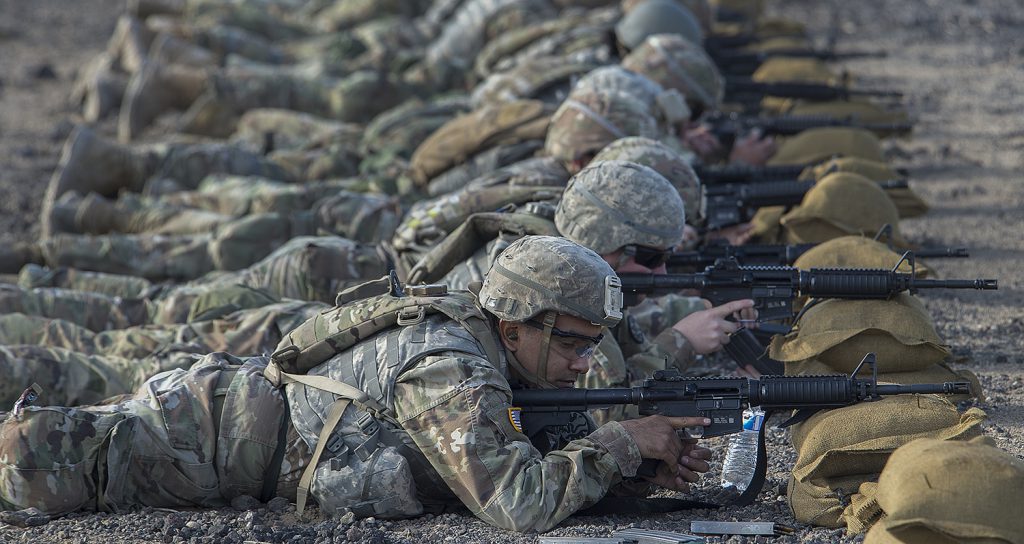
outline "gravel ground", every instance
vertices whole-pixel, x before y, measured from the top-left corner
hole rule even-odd
[[[937,260],[928,264],[944,277],[996,277],[1001,282],[998,294],[979,292],[929,293],[924,299],[943,337],[954,346],[955,362],[979,374],[988,398],[978,405],[991,415],[985,430],[1005,449],[1024,458],[1024,340],[1023,293],[1019,268],[1024,252],[1024,192],[1020,178],[1024,131],[1017,123],[1024,108],[1024,58],[1024,14],[1016,0],[975,0],[971,2],[867,0],[856,2],[772,1],[773,13],[806,22],[824,37],[835,9],[840,9],[839,48],[888,51],[888,58],[850,61],[846,65],[864,87],[901,89],[918,124],[912,139],[886,143],[891,162],[910,170],[913,187],[933,205],[929,215],[902,223],[906,236],[925,245],[968,245],[971,260]],[[27,240],[39,233],[36,218],[45,184],[56,163],[61,145],[77,115],[66,101],[75,69],[106,45],[122,0],[0,0],[0,192],[0,241]],[[1,542],[353,542],[536,542],[537,535],[521,535],[494,529],[466,514],[448,514],[398,522],[364,520],[353,523],[321,519],[314,508],[307,520],[297,521],[293,506],[275,500],[266,505],[238,500],[234,508],[202,511],[143,510],[118,515],[74,514],[28,530],[0,523]],[[647,516],[574,517],[548,534],[554,536],[602,536],[629,526],[686,531],[690,519],[765,520],[796,526],[781,491],[795,456],[784,430],[769,431],[770,478],[757,504],[750,507]],[[843,530],[800,527],[794,535],[773,539],[733,537],[725,542],[861,542],[862,536],[847,536]],[[694,493],[694,498],[711,498],[718,475],[715,469]],[[724,441],[709,440],[719,460],[724,452]],[[109,121],[99,130],[111,133]]]

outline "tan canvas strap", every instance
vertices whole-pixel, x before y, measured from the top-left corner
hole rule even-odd
[[[264,372],[264,376],[276,386],[281,387],[290,383],[295,383],[334,394],[338,396],[349,400],[361,409],[375,413],[384,411],[384,407],[375,399],[369,397],[365,392],[351,385],[323,376],[284,373],[275,362],[271,360]]]
[[[347,398],[340,398],[333,403],[329,409],[327,418],[319,435],[317,445],[309,464],[302,473],[297,491],[296,502],[297,513],[301,517],[303,513],[317,465],[330,436],[340,421],[345,410],[352,401]]]

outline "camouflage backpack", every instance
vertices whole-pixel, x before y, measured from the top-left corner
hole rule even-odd
[[[401,428],[384,405],[378,381],[366,391],[342,381],[308,372],[375,334],[392,328],[420,325],[428,315],[442,314],[462,325],[478,343],[489,360],[499,361],[500,352],[487,317],[479,307],[474,293],[463,291],[450,293],[441,285],[403,287],[393,273],[338,293],[336,307],[316,315],[287,334],[279,344],[264,372],[265,377],[278,388],[293,384],[333,394],[336,398],[327,411],[311,461],[302,474],[297,491],[297,510],[301,516],[309,494],[314,493],[323,508],[339,515],[345,510],[363,518],[371,515],[384,518],[403,517],[420,513],[422,508],[409,489],[415,473],[430,480],[430,466],[419,450],[402,438]],[[342,430],[351,439],[361,441],[354,451],[344,450],[347,438],[337,439],[336,429]],[[332,462],[317,467],[325,449]],[[330,479],[330,485],[316,485],[315,480]]]
[[[335,307],[315,316],[290,332],[284,337],[271,357],[272,364],[268,366],[268,374],[303,374],[341,352],[376,333],[395,326],[406,326],[418,323],[429,314],[442,313],[463,325],[483,346],[485,350],[497,360],[497,346],[491,338],[486,317],[477,306],[475,295],[469,292],[448,292],[445,286],[403,286],[393,273],[379,279],[348,288],[338,294]],[[275,381],[283,384],[286,379]]]
[[[542,138],[546,132],[554,107],[535,100],[522,100],[507,103],[490,105],[450,121],[428,137],[414,152],[411,161],[412,176],[416,183],[422,186],[435,176],[479,153],[495,146]]]

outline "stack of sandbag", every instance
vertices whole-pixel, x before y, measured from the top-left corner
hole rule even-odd
[[[971,383],[971,395],[947,397],[924,395],[902,395],[819,413],[792,427],[792,440],[798,455],[788,487],[789,504],[798,520],[828,527],[864,526],[849,505],[864,501],[856,492],[863,482],[875,481],[893,450],[915,439],[964,440],[979,436],[985,413],[973,407],[961,414],[953,402],[981,395],[980,384],[971,371],[953,369],[945,363],[951,352],[942,342],[926,309],[915,297],[903,293],[889,300],[823,300],[806,307],[790,334],[773,338],[769,356],[786,364],[786,375],[851,374],[868,352],[876,353],[878,382],[909,384],[963,381]],[[798,268],[849,267],[893,268],[900,256],[874,240],[845,236],[822,245],[797,259]],[[866,379],[868,369],[863,367],[861,377]]]
[[[979,437],[966,442],[951,443],[933,439],[920,439],[907,444],[893,453],[876,483],[864,484],[861,489],[862,500],[858,502],[857,522],[867,521],[864,527],[856,526],[858,531],[873,523],[864,544],[942,544],[965,543],[1018,544],[1024,541],[1024,516],[1020,515],[1024,497],[1024,461],[997,448],[990,437]],[[852,519],[849,527],[854,530]]]

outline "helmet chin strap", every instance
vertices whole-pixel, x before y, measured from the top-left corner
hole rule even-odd
[[[526,369],[513,353],[508,352],[508,361],[510,365],[516,372],[522,380],[540,388],[546,388],[551,389],[559,387],[548,380],[547,371],[547,366],[550,342],[555,321],[557,317],[557,313],[553,311],[546,312],[542,321],[544,328],[542,334],[542,340],[539,347],[540,351],[538,355],[537,372],[533,373]]]
[[[540,348],[537,371],[537,379],[541,386],[547,388],[556,388],[557,386],[548,381],[547,362],[548,364],[549,349],[552,333],[557,316],[556,312],[552,311],[546,312],[542,322],[544,326]]]

